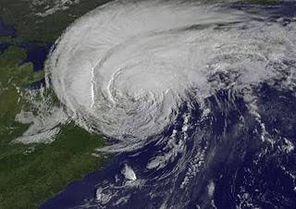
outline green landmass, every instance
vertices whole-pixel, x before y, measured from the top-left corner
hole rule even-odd
[[[86,174],[101,167],[108,159],[101,155],[95,157],[91,155],[95,147],[99,147],[104,146],[104,141],[73,125],[69,124],[63,128],[57,140],[50,144],[38,144],[27,146],[23,145],[7,144],[4,152],[0,154],[0,208],[5,209],[23,209],[36,208],[44,201],[60,192],[68,183],[81,178]]]
[[[108,161],[108,157],[96,152],[94,156],[95,149],[106,145],[106,142],[101,135],[95,135],[91,134],[72,123],[63,125],[60,132],[55,141],[50,144],[34,144],[26,145],[13,143],[13,140],[22,135],[30,125],[21,124],[15,121],[15,116],[23,109],[29,108],[29,104],[20,96],[20,93],[34,82],[38,81],[44,77],[44,71],[33,72],[33,63],[23,63],[26,57],[26,50],[17,47],[18,43],[38,43],[39,45],[43,43],[54,43],[58,37],[62,34],[63,30],[77,18],[103,3],[105,1],[93,0],[82,0],[79,5],[74,5],[64,11],[58,11],[53,15],[49,15],[45,17],[37,16],[36,11],[32,11],[30,7],[31,1],[9,0],[0,0],[0,16],[6,24],[10,24],[14,26],[17,31],[17,36],[0,37],[0,43],[7,43],[12,45],[0,55],[0,172],[0,209],[31,209],[36,208],[43,202],[52,197],[62,190],[67,184],[75,180],[81,179],[86,174],[100,168]],[[53,91],[49,89],[49,95]]]
[[[65,28],[71,24],[74,20],[95,8],[100,5],[111,0],[81,0],[79,4],[72,5],[66,10],[60,10],[51,15],[44,17],[36,15],[42,9],[37,7],[32,10],[32,1],[10,0],[0,0],[0,17],[3,18],[4,22],[8,24],[12,24],[16,28],[17,32],[17,39],[29,41],[40,42],[48,42],[53,43],[61,34]]]
[[[39,80],[44,77],[44,71],[34,72],[32,63],[22,63],[26,56],[26,51],[16,46],[11,46],[0,55],[0,142],[0,209],[30,209],[36,208],[44,201],[61,191],[68,183],[81,178],[88,173],[102,167],[103,164],[107,162],[108,158],[99,153],[93,154],[96,148],[105,146],[105,141],[101,135],[93,135],[71,123],[62,126],[60,132],[55,141],[49,144],[34,144],[26,145],[13,143],[13,140],[22,134],[29,126],[15,122],[15,115],[23,109],[29,108],[29,104],[20,96],[20,92],[24,91],[30,84]]]

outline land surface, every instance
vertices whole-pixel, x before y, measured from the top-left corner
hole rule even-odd
[[[0,151],[0,209],[27,209],[36,208],[44,201],[60,192],[68,183],[81,178],[86,174],[100,168],[108,161],[107,157],[99,153],[94,154],[96,148],[105,146],[106,142],[101,135],[95,135],[91,134],[71,123],[66,124],[61,127],[61,131],[53,142],[49,144],[30,144],[26,145],[18,143],[14,143],[13,140],[22,135],[30,125],[21,124],[15,121],[15,116],[23,109],[30,108],[30,104],[21,96],[32,84],[41,80],[44,76],[44,71],[33,72],[33,63],[29,62],[25,62],[27,55],[26,49],[19,47],[20,43],[26,43],[35,44],[39,46],[50,43],[54,43],[66,27],[78,17],[97,6],[98,2],[94,5],[94,1],[83,2],[75,7],[65,10],[58,10],[54,14],[43,17],[36,15],[36,9],[32,9],[31,1],[7,0],[1,0],[0,5],[0,17],[8,24],[13,25],[17,32],[16,36],[12,36],[0,37],[0,44],[10,44],[0,55]]]
[[[111,0],[96,0],[64,1],[65,3],[61,5],[57,2],[63,2],[60,0],[55,0],[51,1],[43,0],[28,0],[24,1],[16,0],[0,0],[0,16],[4,21],[5,23],[13,25],[17,31],[17,40],[23,40],[37,42],[48,42],[53,43],[61,34],[64,29],[76,19],[100,5]]]
[[[71,123],[63,125],[60,132],[55,141],[49,144],[30,144],[28,145],[13,143],[14,139],[22,134],[27,129],[29,125],[21,124],[15,121],[15,115],[23,109],[30,108],[28,103],[20,96],[30,85],[44,76],[42,71],[34,72],[32,63],[22,63],[26,56],[25,50],[15,46],[11,46],[0,55],[0,127],[0,209],[7,209],[37,208],[40,203],[61,191],[66,184],[74,180],[82,177],[87,173],[100,168],[109,159],[99,153],[93,154],[96,148],[104,146],[105,142],[103,136],[91,134]]]

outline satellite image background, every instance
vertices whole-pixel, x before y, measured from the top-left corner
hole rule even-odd
[[[296,106],[295,83],[296,57],[296,3],[291,1],[148,1],[41,0],[1,0],[0,7],[0,208],[181,208],[296,208],[295,166]]]

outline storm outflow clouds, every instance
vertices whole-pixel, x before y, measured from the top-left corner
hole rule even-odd
[[[174,1],[151,1],[129,2],[115,1],[98,8],[84,16],[69,27],[58,41],[47,62],[47,73],[51,80],[56,94],[66,107],[70,116],[74,118],[77,123],[86,129],[93,132],[102,132],[108,136],[124,141],[141,141],[152,135],[160,133],[167,126],[173,122],[179,106],[190,97],[201,101],[215,91],[221,88],[233,88],[242,89],[279,76],[279,69],[284,70],[288,66],[284,63],[295,58],[295,28],[295,24],[291,24],[288,30],[279,24],[273,24],[255,20],[261,17],[232,9],[226,9],[219,5],[214,6]]]

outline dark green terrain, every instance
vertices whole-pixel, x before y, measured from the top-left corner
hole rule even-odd
[[[107,161],[106,157],[98,153],[94,157],[95,149],[106,145],[103,136],[93,135],[71,123],[62,126],[60,132],[55,141],[50,144],[34,144],[26,145],[13,143],[13,140],[24,132],[29,126],[15,122],[15,115],[23,109],[30,108],[30,104],[20,97],[20,92],[24,91],[29,84],[43,77],[43,71],[34,72],[32,63],[22,63],[26,56],[25,50],[15,46],[11,46],[0,55],[0,82],[1,86],[0,91],[0,188],[0,209],[38,208],[36,207],[45,200],[61,191],[66,184],[74,180],[82,177],[87,173],[100,168]]]
[[[17,31],[16,37],[0,37],[0,44],[7,44],[11,45],[0,54],[0,209],[30,209],[36,208],[43,202],[52,197],[62,190],[68,183],[81,178],[89,172],[99,169],[107,162],[108,158],[99,153],[95,153],[95,149],[104,146],[106,142],[101,135],[93,135],[71,123],[63,125],[60,132],[53,143],[47,144],[31,144],[27,145],[14,143],[13,140],[22,135],[30,125],[21,124],[15,121],[15,116],[23,109],[31,109],[30,104],[20,96],[33,83],[45,77],[43,71],[33,72],[33,63],[24,62],[27,55],[25,49],[18,47],[19,43],[31,43],[42,46],[45,43],[53,43],[61,35],[62,31],[78,17],[99,5],[100,1],[81,1],[81,4],[71,6],[68,10],[55,12],[55,14],[44,17],[39,17],[34,14],[38,11],[33,11],[30,7],[30,1],[8,0],[0,0],[0,16],[6,23],[14,26]],[[48,88],[49,94],[53,94]]]

